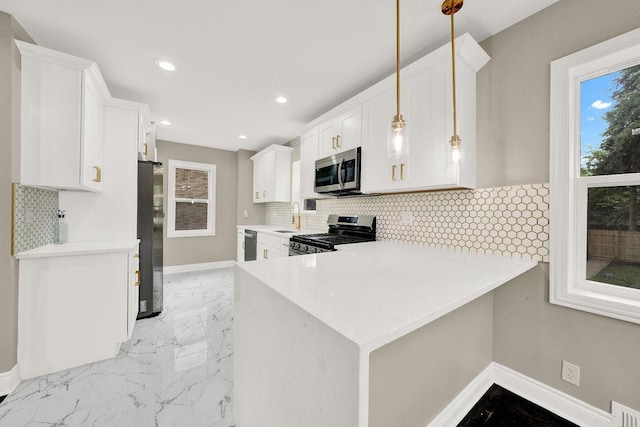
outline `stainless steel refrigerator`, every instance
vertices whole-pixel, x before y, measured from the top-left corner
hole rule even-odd
[[[163,222],[164,218],[163,205],[163,168],[162,163],[147,161],[138,161],[138,214],[137,233],[140,240],[139,258],[140,272],[139,310],[138,319],[155,316],[161,312],[163,307]]]

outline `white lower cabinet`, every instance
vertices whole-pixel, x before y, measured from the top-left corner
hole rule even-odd
[[[266,260],[289,256],[289,237],[280,237],[269,234],[268,233],[258,232],[257,245],[257,260]]]
[[[138,293],[137,243],[116,244],[109,242],[106,247],[96,250],[97,242],[47,246],[17,255],[19,262],[18,349],[18,362],[22,379],[26,379],[117,356],[121,343],[130,338],[137,313]]]
[[[131,339],[136,321],[139,311],[139,288],[141,281],[140,274],[138,249],[128,252],[129,267],[128,270],[128,277],[127,290],[128,294],[127,301],[127,340]]]

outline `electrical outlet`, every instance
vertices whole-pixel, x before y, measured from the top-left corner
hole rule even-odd
[[[579,386],[580,378],[580,367],[578,366],[563,360],[562,363],[562,374],[561,378],[565,381],[570,383],[576,386]]]
[[[401,221],[402,225],[412,225],[414,220],[414,219],[413,215],[411,211],[402,211],[401,214]]]

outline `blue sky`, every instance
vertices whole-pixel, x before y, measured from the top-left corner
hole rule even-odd
[[[589,154],[591,150],[599,148],[602,141],[602,133],[607,129],[608,125],[604,118],[605,113],[613,107],[614,103],[611,96],[615,88],[614,79],[618,77],[619,72],[614,72],[581,83],[580,127],[581,133],[581,157],[583,158]]]

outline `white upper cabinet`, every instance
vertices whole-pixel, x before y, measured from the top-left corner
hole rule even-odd
[[[409,155],[399,159],[390,159],[387,155],[387,129],[395,112],[395,87],[390,88],[363,103],[366,117],[366,142],[363,149],[363,192],[389,192],[458,187],[474,187],[475,181],[470,180],[461,182],[459,172],[460,168],[472,167],[472,162],[462,163],[460,167],[454,166],[449,159],[449,149],[448,142],[452,133],[450,61],[436,62],[428,68],[412,74],[403,79],[401,86],[402,112],[408,126]],[[463,140],[467,155],[475,141],[475,128],[473,134]],[[468,121],[460,120],[460,135],[466,135]],[[465,160],[470,160],[468,154]]]
[[[21,56],[21,152],[20,183],[24,185],[70,190],[101,191],[104,174],[103,167],[103,123],[104,103],[111,96],[97,66],[94,62],[16,40]]]
[[[362,142],[362,109],[361,105],[357,105],[338,115],[327,120],[320,124],[318,128],[320,144],[319,159],[360,146]]]
[[[272,145],[251,157],[253,164],[253,203],[279,202],[291,202],[291,148],[278,145]]]
[[[319,148],[319,128],[313,128],[301,135],[300,148],[300,177],[299,181],[300,185],[300,199],[311,199],[320,197],[322,196],[314,191],[315,173],[315,162],[318,158]]]
[[[408,125],[409,155],[400,159],[388,159],[386,147],[386,132],[395,112],[395,75],[374,86],[376,93],[363,103],[364,119],[363,163],[362,192],[370,193],[401,192],[456,188],[475,188],[476,182],[476,109],[476,72],[491,59],[467,33],[456,40],[456,68],[458,133],[461,137],[462,161],[457,165],[451,163],[449,141],[453,132],[452,89],[450,44],[445,45],[403,69],[401,73],[401,111]]]
[[[454,165],[450,160],[449,141],[453,132],[451,60],[451,45],[447,44],[401,69],[401,112],[408,125],[409,154],[403,158],[391,159],[387,156],[387,130],[396,112],[396,75],[392,75],[367,89],[309,124],[307,130],[318,129],[319,157],[324,157],[362,145],[361,189],[363,193],[386,193],[476,187],[476,74],[491,58],[468,33],[456,38],[457,107],[458,133],[462,140],[461,149],[463,158],[459,165]],[[308,186],[303,183],[302,190],[310,199]],[[303,162],[301,166],[303,179],[308,167]]]

